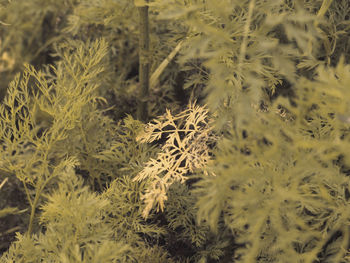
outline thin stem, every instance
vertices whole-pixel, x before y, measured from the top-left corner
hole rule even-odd
[[[138,8],[140,18],[139,22],[140,27],[139,52],[139,72],[140,94],[139,101],[137,111],[137,115],[138,119],[143,121],[147,121],[148,115],[148,109],[147,102],[149,94],[149,86],[150,82],[149,77],[150,67],[149,44],[149,25],[148,10],[148,6],[142,6]]]
[[[44,162],[41,167],[41,173],[42,177],[39,177],[38,181],[35,188],[36,188],[35,196],[33,201],[31,202],[30,196],[28,196],[31,205],[31,212],[29,222],[28,230],[27,234],[30,236],[32,234],[34,222],[35,215],[35,211],[38,205],[42,193],[46,186],[54,176],[55,175],[51,175],[51,176],[43,180],[42,176],[43,177],[45,173],[45,169]],[[47,150],[42,158],[42,159],[46,161],[48,156],[48,150]],[[30,193],[28,192],[27,192],[27,196]]]
[[[30,236],[33,230],[33,226],[35,214],[35,211],[40,197],[41,191],[40,189],[36,194],[32,204],[30,217],[28,229],[28,232],[27,232],[29,236]]]
[[[250,28],[253,11],[255,4],[255,0],[251,0],[248,7],[248,13],[246,22],[244,27],[244,31],[243,38],[240,48],[240,52],[238,60],[238,72],[241,73],[241,68],[244,58],[246,54],[247,43],[247,39],[250,32]]]

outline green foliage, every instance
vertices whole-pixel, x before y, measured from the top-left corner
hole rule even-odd
[[[166,231],[165,227],[159,226],[154,223],[146,222],[141,215],[144,205],[141,199],[141,193],[146,189],[146,184],[144,183],[133,182],[130,176],[124,176],[113,181],[103,194],[100,196],[109,201],[109,205],[105,209],[107,215],[104,221],[113,232],[114,238],[124,238],[134,248],[131,257],[135,262],[171,262],[168,253],[159,246],[149,247],[144,241],[146,238],[151,239],[158,239],[162,236],[166,235]]]
[[[219,235],[213,235],[206,224],[199,225],[196,221],[196,217],[198,209],[195,205],[197,198],[189,189],[186,185],[179,182],[176,182],[169,187],[169,194],[168,199],[165,203],[165,208],[164,213],[171,231],[176,236],[177,240],[182,240],[191,244],[191,248],[196,252],[190,259],[195,262],[205,262],[207,258],[218,260],[225,254],[224,249],[230,249],[229,246],[230,245],[228,231],[221,230]],[[182,263],[185,259],[181,258]],[[171,243],[172,239],[167,242]]]
[[[66,22],[66,16],[78,2],[77,0],[64,0],[60,1],[50,0],[36,0],[24,1],[14,0],[12,1],[1,1],[0,6],[0,73],[1,79],[0,83],[1,99],[4,97],[7,85],[13,78],[15,74],[23,70],[23,65],[29,63],[29,64],[38,65],[49,63],[53,60],[49,53],[53,50],[49,47],[55,42],[65,38],[60,32]]]
[[[275,262],[312,262],[317,257],[336,230],[342,231],[343,237],[338,242],[338,249],[333,251],[331,262],[339,262],[344,252],[339,248],[348,246],[349,231],[345,224],[349,220],[347,194],[350,184],[349,178],[340,172],[339,166],[334,163],[339,157],[344,165],[349,166],[348,151],[349,143],[347,139],[349,127],[340,117],[348,114],[348,103],[342,99],[349,96],[347,90],[350,74],[349,67],[342,58],[335,69],[318,67],[314,82],[303,78],[296,84],[295,107],[287,100],[280,98],[266,111],[259,110],[252,114],[249,122],[234,124],[230,136],[223,138],[219,143],[215,158],[208,168],[208,172],[216,175],[212,177],[205,177],[195,186],[200,187],[194,191],[201,196],[197,204],[199,208],[198,219],[206,221],[215,230],[222,211],[226,223],[238,237],[236,241],[248,244],[247,249],[240,249],[242,262],[252,262],[263,254]],[[286,119],[275,112],[282,107],[292,116]]]
[[[136,32],[137,20],[137,12],[133,7],[132,1],[121,1],[107,0],[97,1],[90,0],[86,1],[81,1],[67,18],[68,22],[63,31],[74,37],[84,40],[101,37],[105,38],[112,46],[110,52],[111,59],[118,71],[118,75],[125,77],[137,61],[137,53],[135,52],[137,49],[137,36]],[[127,59],[130,63],[124,63]]]
[[[51,67],[56,75],[52,75],[49,71],[37,71],[32,67],[28,65],[22,76],[17,75],[14,81],[10,84],[8,94],[0,108],[1,132],[0,130],[3,146],[1,158],[1,169],[14,174],[23,183],[32,212],[29,227],[30,231],[33,223],[35,210],[42,194],[48,184],[58,176],[59,172],[63,167],[71,162],[70,158],[63,161],[62,157],[66,156],[69,150],[62,153],[54,148],[61,143],[67,143],[72,136],[76,136],[72,130],[80,130],[81,122],[89,112],[94,115],[94,111],[88,111],[89,104],[94,105],[99,97],[93,94],[98,86],[93,80],[103,70],[102,61],[106,48],[106,43],[103,41],[91,43],[86,43],[86,48],[90,53],[89,61],[83,59],[84,49],[81,45],[74,57],[68,58],[68,49],[61,56],[67,60],[60,62],[57,68]],[[66,135],[68,131],[72,131],[70,136]]]
[[[114,72],[109,81],[107,81],[105,88],[101,90],[101,94],[105,97],[112,97],[119,106],[115,113],[119,118],[124,116],[125,112],[132,114],[136,109],[135,101],[138,97],[139,91],[136,87],[135,83],[136,71],[138,71],[138,34],[139,28],[138,17],[138,13],[132,1],[125,0],[125,1],[106,0],[100,1],[81,1],[74,10],[73,14],[67,16],[68,22],[63,32],[71,37],[84,40],[89,39],[95,39],[102,36],[111,46],[109,52],[110,70]],[[150,10],[150,54],[146,55],[150,63],[150,69],[153,73],[162,61],[163,61],[176,45],[177,43],[173,40],[169,46],[169,37],[164,38],[164,32],[169,30],[170,25],[155,22],[153,10]],[[167,70],[161,77],[162,86],[153,87],[148,98],[149,104],[149,116],[155,117],[163,112],[169,102],[174,106],[174,92],[171,83],[175,81],[175,73]]]
[[[42,258],[47,262],[148,262],[173,262],[168,257],[166,252],[159,247],[148,247],[140,237],[141,233],[152,236],[166,233],[162,229],[145,223],[141,215],[141,209],[142,203],[139,196],[144,185],[132,182],[131,178],[125,177],[114,181],[102,195],[96,194],[83,184],[83,180],[76,175],[72,166],[67,166],[60,175],[58,189],[45,196],[47,200],[41,207],[42,211],[39,218],[42,231],[32,236],[17,234],[17,241],[13,243],[8,252],[3,255],[0,262],[40,262]]]
[[[183,21],[184,26],[179,28],[187,28],[187,37],[182,54],[179,58],[179,63],[186,66],[187,70],[197,68],[193,63],[194,59],[202,59],[207,81],[205,87],[206,98],[209,108],[213,111],[218,109],[224,101],[236,102],[242,100],[240,93],[242,89],[248,90],[250,95],[245,97],[254,103],[258,103],[260,99],[264,97],[262,90],[267,89],[274,93],[282,77],[292,83],[296,83],[296,71],[308,65],[313,68],[319,62],[315,59],[319,41],[319,36],[313,23],[318,18],[311,12],[307,13],[297,1],[194,1],[174,1],[168,0],[159,5],[159,19]],[[203,77],[203,72],[197,70],[198,77],[191,75],[192,83],[198,83]],[[239,117],[246,115],[247,108],[240,107]],[[319,0],[312,3],[305,3],[306,7],[312,5],[317,8]],[[309,52],[312,46],[313,53]]]
[[[73,1],[36,1],[27,1],[23,3],[20,1],[9,1],[1,4],[0,15],[2,23],[1,31],[2,33],[2,40],[1,51],[6,50],[14,60],[19,67],[23,62],[30,63],[40,54],[33,54],[31,49],[35,49],[39,50],[40,45],[46,44],[48,34],[52,36],[52,32],[42,32],[45,30],[44,26],[53,28],[59,16],[65,11],[73,5]]]
[[[28,205],[27,211],[20,206],[1,204],[0,219],[8,220],[8,215],[29,219],[28,226],[17,228],[16,240],[2,256],[0,262],[289,262],[349,262],[349,210],[350,186],[349,123],[350,115],[348,87],[350,83],[348,1],[307,0],[183,0],[149,1],[150,29],[150,54],[146,54],[153,74],[164,60],[167,64],[148,95],[150,122],[146,124],[134,119],[138,89],[138,13],[133,1],[93,0],[65,1],[0,1],[0,30],[1,34],[0,73],[7,74],[9,79],[27,62],[22,73],[15,76],[0,107],[0,180],[7,178],[12,182],[0,190],[2,194],[17,183],[27,199],[19,201]],[[166,58],[181,43],[181,48],[175,58]],[[0,224],[0,236],[11,231]]]
[[[47,202],[42,207],[42,212],[40,218],[40,223],[46,232],[31,236],[17,234],[17,241],[11,247],[8,252],[3,255],[0,262],[39,262],[43,259],[48,262],[131,262],[127,260],[131,248],[122,240],[118,241],[112,238],[113,230],[103,223],[104,210],[108,204],[108,201],[99,197],[94,193],[89,192],[88,187],[83,187],[83,181],[75,175],[73,167],[68,167],[61,175],[58,189],[51,194],[47,196]]]

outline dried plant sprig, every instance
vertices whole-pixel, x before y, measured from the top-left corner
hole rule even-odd
[[[142,197],[146,205],[142,215],[146,218],[155,204],[157,207],[157,212],[164,209],[164,203],[167,199],[167,191],[174,182],[179,182],[183,183],[188,179],[187,175],[198,169],[203,169],[210,159],[210,150],[209,145],[217,139],[212,130],[211,121],[208,116],[208,110],[204,107],[191,103],[186,110],[174,116],[167,110],[165,114],[152,122],[147,124],[143,132],[136,139],[142,143],[148,143],[156,141],[164,137],[166,140],[161,149],[156,159],[151,159],[145,164],[144,168],[134,179],[134,181],[141,181],[146,179],[150,179],[150,184],[146,192]]]

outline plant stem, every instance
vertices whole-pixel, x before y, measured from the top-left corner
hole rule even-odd
[[[150,60],[149,53],[149,25],[148,10],[148,6],[142,6],[138,8],[140,17],[139,24],[140,28],[139,49],[139,80],[140,86],[139,101],[137,111],[137,118],[142,121],[147,121],[148,115],[148,110],[147,103],[149,92],[149,79],[150,63],[149,58]]]

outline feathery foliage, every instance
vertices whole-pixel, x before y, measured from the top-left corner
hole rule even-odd
[[[348,105],[350,76],[349,57],[349,4],[347,0],[157,0],[149,1],[81,0],[77,1],[1,0],[0,5],[0,60],[1,88],[11,80],[0,108],[0,181],[8,183],[0,185],[1,206],[0,241],[17,231],[16,238],[0,258],[0,262],[240,262],[246,263],[265,262],[349,262],[349,177],[350,172],[349,137],[350,110]],[[147,113],[151,121],[145,124],[135,118],[140,89],[139,57],[148,57],[151,76],[149,94],[141,99],[149,101]],[[145,5],[149,12],[149,54],[141,54],[138,48],[141,31],[137,9]],[[18,202],[1,198],[11,196],[11,189],[18,192]],[[19,226],[20,220],[30,222]]]
[[[145,127],[144,132],[139,135],[138,140],[140,143],[153,142],[162,138],[166,140],[156,158],[152,158],[145,164],[144,169],[133,179],[139,181],[147,178],[151,178],[152,182],[148,189],[143,197],[147,205],[142,215],[147,218],[149,212],[155,203],[157,206],[157,211],[164,210],[164,202],[167,198],[166,193],[168,188],[175,182],[185,183],[186,175],[204,167],[210,158],[210,153],[209,144],[215,142],[215,137],[211,132],[210,124],[207,118],[207,110],[193,103],[189,105],[187,109],[173,117],[169,110],[162,116],[150,123]]]

